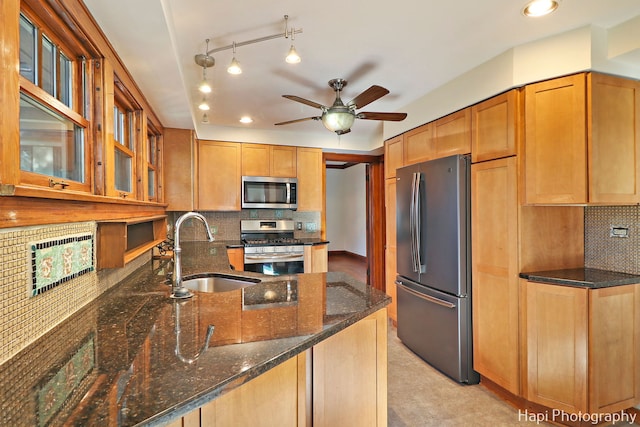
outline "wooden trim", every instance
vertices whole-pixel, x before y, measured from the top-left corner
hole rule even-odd
[[[381,161],[374,163],[370,163],[367,167],[367,238],[368,280],[368,284],[384,292],[386,288],[385,281],[386,277],[385,266],[386,224],[385,193],[384,165]]]
[[[129,218],[154,217],[165,214],[165,206],[160,204],[125,201],[116,199],[100,200],[94,200],[106,198],[93,195],[94,202],[71,200],[65,200],[30,197],[0,197],[0,228],[19,227],[49,224],[59,224],[73,222],[113,220]]]

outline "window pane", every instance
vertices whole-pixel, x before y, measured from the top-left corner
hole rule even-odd
[[[157,152],[156,141],[157,139],[155,135],[150,134],[148,137],[148,146],[149,150],[148,155],[148,162],[153,165],[157,165],[156,158],[156,150]]]
[[[127,192],[132,192],[132,172],[132,158],[117,148],[115,148],[114,158],[115,162],[115,186],[116,190]]]
[[[20,110],[20,144],[21,170],[38,173],[84,183],[84,129],[74,123],[41,105],[25,95],[21,93]]]
[[[33,83],[36,83],[36,57],[37,59],[36,50],[36,28],[27,20],[22,15],[20,18],[20,74]]]
[[[154,170],[149,168],[148,171],[148,194],[149,198],[154,198],[155,196],[155,172]]]
[[[59,96],[60,101],[70,108],[72,108],[72,64],[71,60],[67,58],[64,54],[60,53],[60,98]]]
[[[42,89],[54,96],[56,96],[55,89],[55,73],[56,51],[56,47],[44,36],[42,36],[42,66],[41,75]]]

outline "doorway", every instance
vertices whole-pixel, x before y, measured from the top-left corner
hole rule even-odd
[[[383,156],[330,153],[324,153],[323,158],[325,166],[325,184],[326,182],[326,169],[344,169],[360,163],[365,165],[365,223],[366,245],[367,283],[380,290],[385,291],[385,266],[384,261],[385,239],[384,172]],[[323,227],[326,231],[326,208]]]

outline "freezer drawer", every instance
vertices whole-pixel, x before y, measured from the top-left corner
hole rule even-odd
[[[398,305],[397,332],[399,339],[411,350],[431,365],[456,381],[471,384],[478,384],[479,376],[472,368],[471,327],[471,315],[469,299],[452,296],[408,281],[397,280],[397,301]]]

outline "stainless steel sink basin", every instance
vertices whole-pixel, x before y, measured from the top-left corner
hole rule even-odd
[[[260,283],[261,279],[228,275],[216,273],[204,274],[184,277],[182,282],[182,286],[192,291],[205,292],[225,292],[240,289]]]

